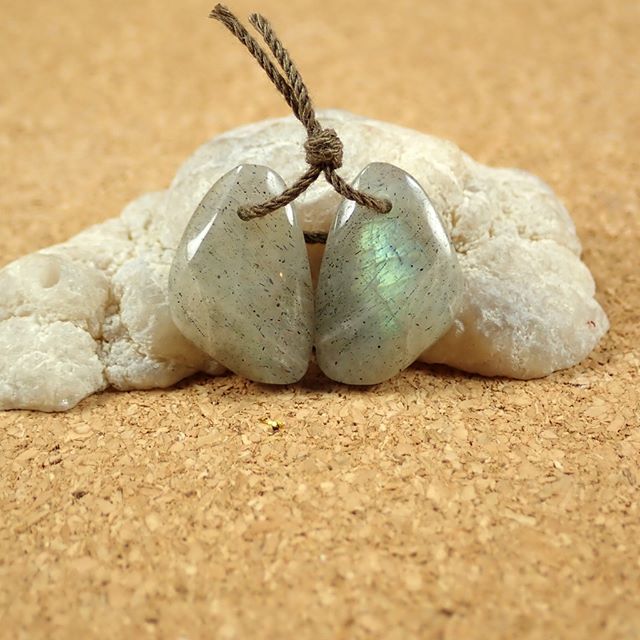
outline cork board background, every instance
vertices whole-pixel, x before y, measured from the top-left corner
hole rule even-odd
[[[565,201],[575,220],[613,329],[590,359],[571,370],[530,382],[482,378],[435,366],[418,366],[371,390],[354,390],[328,382],[313,368],[301,384],[270,390],[234,377],[195,377],[172,390],[94,395],[66,414],[0,413],[0,636],[8,638],[134,637],[183,638],[640,638],[640,527],[639,302],[640,4],[634,0],[442,0],[235,1],[233,7],[243,17],[256,8],[269,15],[303,72],[318,105],[339,107],[450,138],[483,163],[526,168],[547,180]],[[167,185],[179,163],[206,138],[238,124],[287,113],[284,104],[240,46],[206,17],[211,4],[202,0],[0,1],[0,265],[117,214],[130,198]]]

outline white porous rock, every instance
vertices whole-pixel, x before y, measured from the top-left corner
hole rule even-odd
[[[241,163],[268,165],[290,184],[304,171],[304,129],[290,117],[263,121],[225,133],[200,147],[182,166],[168,190],[143,196],[126,207],[120,217],[90,228],[66,242],[18,259],[0,271],[0,409],[66,410],[90,394],[112,386],[122,390],[166,387],[200,370],[215,375],[225,370],[182,336],[171,319],[167,298],[168,275],[175,249],[194,210],[210,187],[224,174]],[[452,143],[394,125],[333,110],[318,113],[323,126],[335,128],[345,144],[345,162],[340,172],[350,182],[368,162],[393,163],[412,175],[423,187],[444,219],[459,258],[465,286],[462,309],[449,332],[419,358],[425,362],[442,363],[477,374],[525,379],[540,377],[582,361],[608,329],[608,318],[594,298],[595,282],[580,258],[581,247],[569,214],[545,182],[521,170],[489,168],[474,161]],[[328,230],[341,198],[320,178],[295,204],[304,230]],[[317,273],[321,252],[317,246],[309,248],[313,273]]]

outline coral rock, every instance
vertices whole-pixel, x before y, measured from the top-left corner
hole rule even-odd
[[[110,385],[122,389],[166,387],[197,371],[219,374],[225,369],[184,338],[171,320],[167,291],[169,270],[180,238],[196,207],[215,181],[239,164],[260,164],[272,168],[290,185],[304,170],[304,129],[291,117],[260,122],[220,135],[198,149],[182,166],[168,190],[143,196],[126,207],[120,217],[92,227],[68,241],[17,260],[0,271],[0,409],[25,408],[51,411],[68,409],[84,397]],[[572,220],[556,196],[541,180],[521,170],[489,168],[474,161],[454,144],[407,129],[337,111],[319,112],[323,125],[337,129],[346,150],[341,175],[350,182],[370,162],[386,162],[402,168],[420,183],[443,219],[457,253],[464,280],[462,305],[452,328],[419,358],[424,361],[443,363],[471,372],[525,379],[539,377],[580,362],[592,350],[609,327],[606,315],[594,298],[595,282],[580,258],[581,249]],[[324,180],[318,180],[295,204],[303,230],[328,230],[341,199]],[[312,272],[317,273],[321,250],[310,248]]]

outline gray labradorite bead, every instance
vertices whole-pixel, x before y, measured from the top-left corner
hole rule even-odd
[[[461,297],[463,285],[458,260],[442,221],[423,189],[409,174],[390,164],[372,163],[365,167],[353,183],[355,188],[391,200],[392,208],[388,214],[381,214],[346,200],[342,202],[329,235],[321,266],[316,301],[316,350],[319,366],[329,378],[349,384],[374,384],[390,378],[408,366],[427,348],[446,332],[452,324]]]
[[[306,373],[313,342],[313,297],[309,264],[302,231],[296,221],[293,209],[290,205],[261,218],[244,221],[237,216],[239,206],[263,202],[283,191],[286,185],[275,172],[264,166],[241,165],[223,176],[206,195],[190,220],[178,247],[169,275],[169,299],[172,316],[180,331],[197,346],[233,372],[258,382],[284,384],[297,381]]]

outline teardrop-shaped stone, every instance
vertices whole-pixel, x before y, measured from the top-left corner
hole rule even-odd
[[[212,187],[194,213],[178,246],[169,277],[169,299],[172,316],[180,331],[197,346],[233,372],[258,382],[284,384],[298,381],[307,370],[313,341],[313,297],[310,272],[303,234],[290,204],[261,218],[244,221],[237,216],[239,206],[263,202],[285,190],[285,183],[274,171],[264,166],[241,165],[225,175]]]
[[[316,352],[319,366],[329,378],[350,384],[374,384],[390,378],[408,366],[452,325],[462,293],[462,277],[457,258],[442,221],[423,189],[409,174],[390,164],[372,163],[365,167],[353,183],[355,188],[391,200],[392,210],[384,215],[345,199],[340,206],[328,238],[321,266],[316,301]]]

